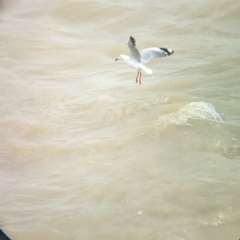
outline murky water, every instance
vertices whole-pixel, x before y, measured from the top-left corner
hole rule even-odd
[[[187,0],[164,2],[154,0],[150,1],[133,2],[124,0],[115,2],[105,0],[89,1],[60,0],[46,1],[1,0],[0,5],[0,154],[0,200],[0,226],[13,240],[72,239],[148,239],[191,240],[214,239],[223,240],[240,238],[240,106],[240,53],[240,1],[208,1],[194,2]],[[170,57],[153,60],[146,65],[153,70],[153,75],[142,74],[142,86],[135,84],[136,71],[122,62],[113,60],[120,54],[129,54],[126,43],[130,35],[135,37],[139,49],[155,46],[172,48],[176,52]]]

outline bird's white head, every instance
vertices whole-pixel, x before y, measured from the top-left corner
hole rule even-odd
[[[125,60],[129,58],[128,56],[121,54],[122,55],[118,55],[120,56],[116,58],[115,61],[120,60]]]

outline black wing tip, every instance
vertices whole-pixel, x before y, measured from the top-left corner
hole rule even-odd
[[[174,53],[174,50],[166,48],[159,48],[163,51],[168,55],[170,55]]]
[[[131,36],[130,35],[130,39],[134,46],[136,45],[136,40]]]

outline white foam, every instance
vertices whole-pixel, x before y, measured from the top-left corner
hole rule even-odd
[[[189,125],[188,121],[189,119],[198,120],[196,119],[212,121],[221,122],[223,121],[220,115],[216,111],[213,105],[212,104],[202,101],[200,102],[192,102],[179,109],[178,111],[167,115],[161,116],[158,119],[158,125],[159,125],[164,128],[170,125]]]

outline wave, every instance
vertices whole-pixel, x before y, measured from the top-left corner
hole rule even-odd
[[[218,122],[223,122],[223,121],[219,113],[217,112],[212,104],[202,101],[200,102],[191,102],[186,105],[178,110],[178,111],[167,115],[161,116],[158,119],[158,124],[161,128],[165,128],[169,126],[170,125],[191,125],[188,120],[204,120]]]

